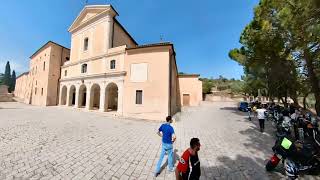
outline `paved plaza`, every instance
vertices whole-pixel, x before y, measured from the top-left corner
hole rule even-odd
[[[65,107],[39,107],[15,103],[0,103],[0,179],[110,179],[154,179],[153,174],[160,152],[161,139],[156,134],[157,130],[161,123],[149,121],[120,118],[114,117],[105,113],[95,112],[87,112]],[[281,168],[277,172],[267,173],[264,168],[265,162],[272,154],[271,146],[275,143],[270,123],[267,122],[266,131],[271,133],[262,134],[258,131],[257,122],[249,122],[246,118],[245,114],[237,111],[233,102],[222,102],[210,103],[204,102],[200,107],[188,108],[176,117],[177,121],[173,124],[177,135],[177,140],[174,145],[176,159],[187,148],[192,137],[199,137],[202,145],[199,154],[202,170],[202,179],[280,179],[284,177]],[[156,179],[174,180],[174,173],[168,171],[166,167]],[[305,179],[315,179],[315,177],[304,176]]]

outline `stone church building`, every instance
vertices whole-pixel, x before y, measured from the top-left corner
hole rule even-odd
[[[51,41],[45,44],[30,57],[30,71],[17,76],[15,95],[25,103],[42,106],[53,106],[57,105],[88,110],[106,112],[121,116],[148,119],[162,120],[168,115],[173,115],[180,110],[182,106],[198,106],[202,99],[202,84],[198,75],[191,74],[187,75],[179,75],[174,47],[172,43],[162,43],[139,45],[118,21],[115,17],[119,15],[111,5],[90,5],[84,7],[69,29],[71,36],[71,50]]]

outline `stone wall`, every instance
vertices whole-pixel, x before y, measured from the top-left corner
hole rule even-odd
[[[13,94],[0,94],[0,102],[13,102],[14,101],[13,98]]]
[[[13,94],[9,93],[8,92],[8,86],[4,85],[0,85],[0,102],[13,102]]]

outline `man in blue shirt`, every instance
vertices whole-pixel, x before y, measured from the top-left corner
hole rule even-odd
[[[168,156],[168,167],[170,172],[172,172],[174,171],[173,158],[173,143],[176,139],[176,138],[173,127],[170,124],[172,123],[172,119],[169,115],[166,119],[167,122],[161,125],[157,134],[161,137],[162,137],[162,147],[159,161],[158,161],[155,172],[155,176],[158,176],[160,173],[161,165],[165,154],[169,155]]]

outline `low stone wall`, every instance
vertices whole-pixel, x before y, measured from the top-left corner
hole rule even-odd
[[[205,98],[205,101],[218,102],[233,102],[234,100],[229,96],[230,97],[226,96],[216,96],[211,94],[207,94]]]
[[[0,102],[14,102],[13,98],[13,94],[0,94]]]

